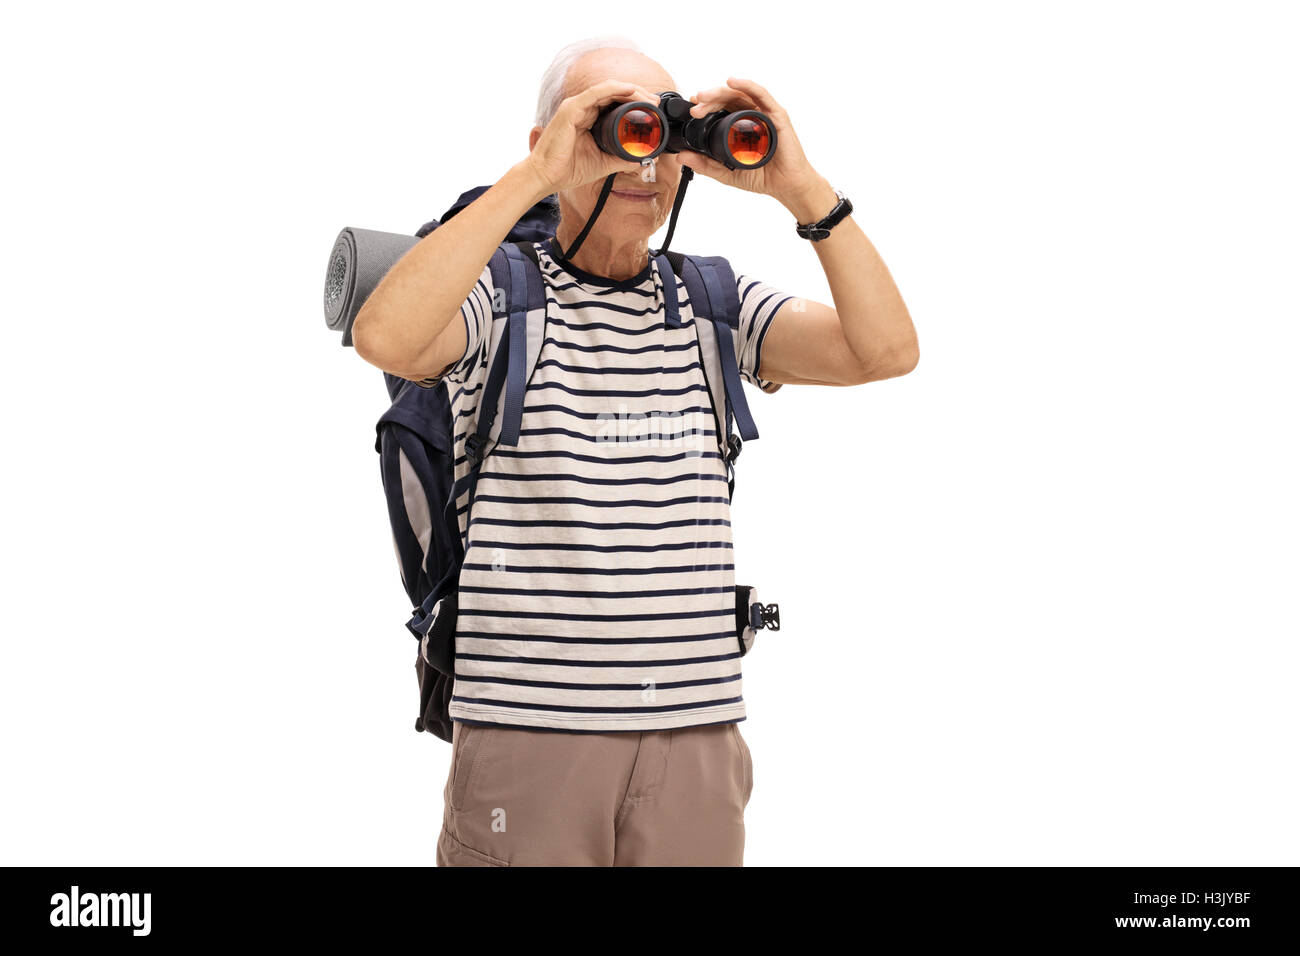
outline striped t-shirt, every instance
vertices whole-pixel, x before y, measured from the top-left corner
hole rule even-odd
[[[666,324],[660,274],[652,262],[636,277],[618,282],[586,273],[566,262],[551,240],[535,244],[546,283],[546,317],[543,347],[526,391],[518,446],[488,446],[470,518],[464,495],[458,503],[466,553],[460,580],[453,720],[580,731],[643,731],[743,720],[739,647],[735,632],[734,563],[726,474],[685,284],[677,280],[681,327]],[[455,423],[456,479],[469,471],[463,448],[487,377],[491,330],[491,273],[487,267],[461,309],[468,339],[464,357],[445,373]],[[757,378],[763,337],[786,295],[760,282],[737,275],[742,316],[735,346],[742,377],[768,392],[780,387]]]

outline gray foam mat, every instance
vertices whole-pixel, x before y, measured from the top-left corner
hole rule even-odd
[[[343,332],[342,345],[352,345],[351,329],[357,313],[382,278],[403,255],[420,240],[416,236],[345,227],[339,234],[330,253],[324,288],[324,308],[326,325],[332,330]]]

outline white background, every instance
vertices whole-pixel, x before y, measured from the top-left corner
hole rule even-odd
[[[921,334],[921,366],[909,377],[850,390],[790,387],[750,398],[763,435],[741,459],[735,510],[739,576],[781,603],[785,630],[761,636],[744,680],[757,785],[747,814],[749,864],[1297,864],[1297,384],[1297,230],[1296,26],[1283,4],[624,4],[608,3],[21,5],[3,15],[5,339],[3,345],[3,663],[0,668],[2,862],[50,864],[431,863],[450,747],[415,730],[414,654],[371,443],[385,395],[380,376],[325,330],[320,303],[327,253],[343,225],[408,233],[523,157],[541,72],[562,44],[591,34],[630,33],[691,93],[735,75],[757,78],[787,107],[812,163],[849,196],[900,285]],[[715,255],[794,294],[830,301],[816,258],[777,203],[699,179],[691,191],[675,247]]]

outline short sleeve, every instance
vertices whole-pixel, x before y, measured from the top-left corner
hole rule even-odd
[[[764,283],[743,275],[737,275],[737,286],[740,304],[740,316],[738,334],[736,338],[737,360],[742,378],[769,393],[781,388],[779,384],[761,379],[758,374],[760,368],[763,342],[774,317],[782,305],[794,297]]]
[[[485,266],[477,282],[461,307],[460,314],[465,329],[466,347],[462,356],[441,375],[414,381],[417,385],[427,388],[434,387],[445,381],[464,383],[476,367],[490,335],[492,316],[492,300],[491,296],[492,280],[490,267]]]

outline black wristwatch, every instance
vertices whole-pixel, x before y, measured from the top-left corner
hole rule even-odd
[[[827,216],[816,222],[808,224],[796,224],[796,232],[801,237],[815,242],[825,239],[830,235],[831,229],[849,215],[854,210],[851,203],[841,190],[834,190],[839,201]]]

